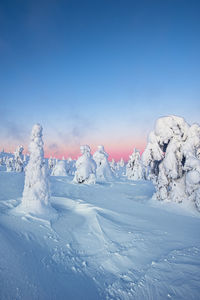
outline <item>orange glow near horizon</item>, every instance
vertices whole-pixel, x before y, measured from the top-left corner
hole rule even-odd
[[[132,145],[128,142],[124,142],[124,143],[120,145],[117,143],[110,145],[104,144],[105,150],[109,155],[109,160],[110,162],[113,158],[117,161],[121,159],[122,158],[126,161],[128,160],[134,149],[135,148],[137,148],[140,152],[141,154],[144,150],[146,145],[146,141],[137,141],[132,143]],[[76,159],[81,155],[79,146],[75,147],[73,148],[75,149],[70,149],[66,147],[59,147],[59,149],[55,151],[51,151],[49,148],[45,148],[44,153],[45,151],[45,157],[49,158],[50,157],[55,157],[59,159],[71,157],[72,159]],[[90,145],[92,155],[97,149],[97,145]]]

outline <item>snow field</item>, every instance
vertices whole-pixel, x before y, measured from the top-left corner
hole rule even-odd
[[[200,290],[199,284],[200,276],[200,241],[199,237],[200,219],[198,215],[192,211],[186,211],[179,203],[179,210],[163,202],[157,202],[150,200],[154,192],[154,186],[148,181],[136,181],[123,180],[93,185],[82,185],[72,183],[73,176],[62,177],[52,176],[50,180],[52,195],[50,200],[52,207],[57,211],[57,217],[52,220],[45,220],[30,214],[16,216],[14,208],[21,202],[24,180],[24,173],[14,173],[0,172],[0,237],[1,241],[0,252],[0,299],[166,299],[198,299]]]

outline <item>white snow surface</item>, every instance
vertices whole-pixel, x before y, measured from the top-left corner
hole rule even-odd
[[[51,177],[51,205],[57,212],[57,218],[50,221],[27,214],[26,216],[13,215],[12,210],[21,202],[24,182],[24,174],[13,172],[0,172],[0,299],[35,299],[39,300],[60,299],[148,299],[199,299],[200,291],[200,218],[198,212],[180,204],[154,201],[150,199],[154,191],[153,185],[148,181],[134,181],[124,180],[93,185],[76,185],[72,183],[72,177]]]
[[[12,210],[21,202],[24,182],[24,173],[18,173],[0,172],[0,299],[37,299],[41,300],[52,299],[155,299],[198,299],[200,291],[200,216],[198,212],[181,204],[161,202],[151,200],[154,190],[153,185],[147,181],[132,181],[124,180],[93,185],[76,185],[72,183],[72,177],[50,177],[52,194],[51,205],[57,212],[57,218],[50,221],[27,214],[26,216],[13,215]]]

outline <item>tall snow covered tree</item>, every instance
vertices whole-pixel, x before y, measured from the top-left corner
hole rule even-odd
[[[76,169],[75,175],[73,181],[76,183],[95,184],[96,182],[96,164],[94,160],[92,158],[90,151],[91,151],[89,146],[88,145],[84,145],[80,147],[80,148],[82,156],[80,156],[76,162]]]
[[[38,215],[43,215],[51,213],[53,210],[51,207],[49,200],[50,198],[50,192],[48,176],[48,172],[45,164],[44,157],[43,145],[42,134],[42,127],[39,123],[33,126],[31,136],[31,141],[29,145],[30,158],[27,165],[25,172],[25,181],[22,202],[20,206],[20,210],[27,213],[32,213]]]
[[[108,161],[108,154],[105,152],[104,147],[104,146],[100,145],[99,147],[98,145],[98,150],[94,153],[93,158],[95,160],[97,167],[96,172],[97,180],[103,181],[108,180],[113,180],[113,174],[111,170],[110,165]]]
[[[175,116],[167,116],[169,117],[164,117],[157,120],[154,131],[150,133],[148,143],[143,155],[143,164],[149,168],[149,180],[151,178],[156,188],[156,198],[160,200],[169,200],[177,202],[187,201],[188,200],[194,203],[198,210],[200,210],[200,202],[199,198],[200,192],[200,161],[198,157],[198,153],[200,146],[200,127],[196,124],[189,126],[187,122],[183,118]]]
[[[141,180],[143,177],[143,168],[141,159],[139,150],[138,150],[134,148],[134,149],[133,153],[129,156],[129,160],[126,166],[126,176],[129,178],[127,179],[136,180]]]
[[[24,166],[24,158],[22,153],[24,149],[23,146],[18,146],[16,149],[15,153],[14,151],[14,155],[15,171],[18,172],[23,172]]]

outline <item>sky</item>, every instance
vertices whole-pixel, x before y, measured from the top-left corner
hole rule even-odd
[[[89,144],[93,153],[99,145],[103,145],[111,158],[127,160],[134,147],[144,150],[149,132],[153,129],[156,119],[160,117],[173,114],[184,117],[189,124],[200,121],[200,1],[168,0],[159,1],[111,0],[39,0],[0,0],[0,148],[11,152],[21,143],[27,152],[32,127],[36,122],[43,125],[45,156],[68,157],[77,158],[81,144]]]

